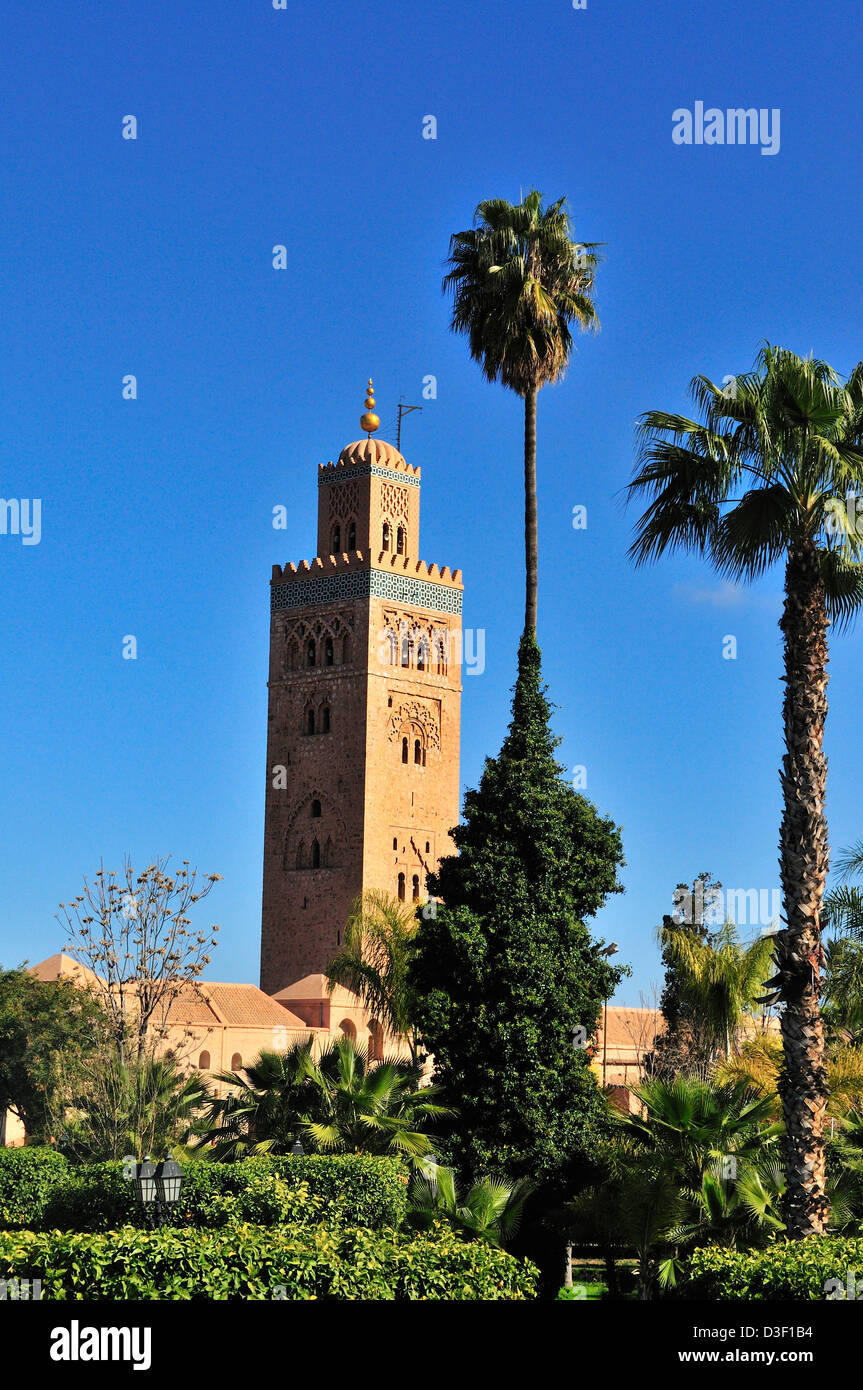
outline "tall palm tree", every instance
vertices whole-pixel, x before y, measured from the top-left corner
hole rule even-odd
[[[638,465],[629,494],[649,498],[630,551],[638,564],[655,559],[668,550],[685,549],[706,555],[718,572],[735,581],[753,581],[777,561],[785,564],[785,603],[780,625],[784,640],[784,754],[781,775],[783,805],[779,852],[785,928],[776,937],[776,973],[764,1002],[780,1002],[784,1057],[780,1088],[785,1119],[786,1218],[789,1235],[799,1237],[822,1232],[826,1221],[824,1123],[826,1088],[823,1023],[820,1015],[822,902],[828,863],[823,735],[827,709],[827,629],[831,620],[841,626],[852,620],[863,601],[862,530],[857,524],[856,504],[863,491],[863,364],[858,365],[844,384],[830,365],[765,343],[751,372],[722,387],[699,375],[689,388],[702,419],[659,411],[647,412],[640,423]]]
[[[388,893],[378,890],[367,890],[354,901],[346,923],[342,948],[327,968],[328,987],[331,994],[338,984],[356,994],[372,1016],[377,1018],[394,1037],[404,1039],[410,1047],[413,1061],[417,1060],[418,1042],[412,1019],[412,994],[408,982],[408,966],[411,945],[418,926],[416,912]]]
[[[538,562],[536,470],[536,415],[538,390],[559,379],[566,369],[572,348],[571,323],[595,330],[600,326],[593,298],[597,243],[575,243],[564,198],[544,208],[541,194],[533,189],[516,205],[499,198],[480,202],[476,209],[473,228],[452,234],[443,289],[453,294],[452,331],[468,336],[471,355],[491,382],[499,381],[525,400],[524,456],[526,588],[525,633],[535,633],[537,616]]]

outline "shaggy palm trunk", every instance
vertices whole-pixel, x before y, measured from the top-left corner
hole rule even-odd
[[[825,1152],[824,1129],[827,1078],[824,1062],[824,1034],[819,1005],[823,951],[821,940],[821,909],[828,864],[827,826],[825,817],[826,763],[822,745],[827,708],[827,619],[824,587],[818,571],[815,549],[811,542],[790,553],[786,569],[786,597],[781,624],[785,645],[784,754],[781,780],[783,795],[780,858],[785,924],[777,939],[776,959],[780,995],[783,1005],[781,1020],[784,1058],[779,1084],[785,1123],[784,1151],[787,1187],[783,1208],[789,1237],[798,1238],[823,1233],[829,1210],[825,1194]]]
[[[537,619],[538,583],[538,542],[536,468],[536,427],[537,389],[529,389],[525,396],[524,466],[525,484],[525,546],[526,580],[525,635],[535,635]]]

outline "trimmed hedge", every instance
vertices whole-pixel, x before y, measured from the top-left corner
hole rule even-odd
[[[740,1252],[712,1246],[694,1252],[686,1263],[679,1291],[681,1298],[726,1301],[736,1300],[805,1301],[848,1298],[849,1272],[852,1297],[863,1296],[863,1238],[825,1236],[796,1241],[777,1241],[763,1250]],[[839,1287],[829,1285],[831,1280],[838,1281]]]
[[[165,1229],[150,1232],[128,1227],[106,1234],[0,1232],[0,1279],[41,1280],[41,1298],[51,1300],[336,1300],[524,1300],[536,1297],[538,1268],[480,1240],[467,1242],[449,1229],[439,1227],[419,1237],[344,1227],[291,1227],[275,1229],[247,1226],[218,1231]]]
[[[63,1155],[50,1147],[25,1146],[18,1148],[0,1148],[0,1228],[38,1227],[42,1225],[46,1210],[53,1196],[69,1179],[74,1170]]]
[[[259,1225],[341,1223],[378,1230],[402,1225],[407,1207],[408,1171],[399,1158],[349,1154],[247,1159],[229,1165],[193,1160],[183,1164],[185,1179],[181,1199],[170,1219],[174,1226],[221,1227],[234,1220]],[[146,1217],[136,1202],[134,1186],[124,1175],[121,1162],[74,1166],[52,1149],[0,1150],[0,1190],[0,1227],[37,1230],[104,1231],[124,1225],[146,1225]]]

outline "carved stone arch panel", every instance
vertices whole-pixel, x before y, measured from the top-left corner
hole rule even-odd
[[[391,742],[401,738],[405,726],[416,726],[428,747],[440,750],[440,732],[439,713],[436,707],[430,703],[415,699],[402,700],[398,707],[394,706],[389,718],[388,737]]]
[[[316,787],[312,787],[295,805],[286,829],[283,850],[283,866],[285,870],[312,868],[312,847],[316,841],[319,848],[319,867],[338,867],[341,847],[345,843],[346,827],[335,800]],[[313,815],[314,803],[320,806],[320,815]]]

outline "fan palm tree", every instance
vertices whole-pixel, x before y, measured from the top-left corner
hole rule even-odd
[[[338,1038],[316,1062],[311,1038],[282,1053],[265,1051],[241,1072],[220,1073],[215,1079],[229,1089],[211,1101],[200,1129],[199,1145],[208,1145],[208,1157],[222,1162],[260,1154],[288,1154],[299,1134],[303,1134],[315,1150],[401,1154],[418,1160],[431,1151],[430,1120],[452,1113],[435,1102],[439,1091],[434,1087],[416,1088],[413,1068],[391,1061],[370,1064],[364,1051],[349,1038]]]
[[[315,1113],[306,1119],[303,1128],[318,1150],[380,1154],[400,1154],[418,1161],[432,1151],[431,1136],[426,1127],[434,1119],[452,1113],[436,1101],[440,1089],[432,1085],[417,1090],[414,1071],[387,1059],[370,1066],[365,1053],[349,1038],[339,1038],[316,1064],[310,1063],[308,1071],[314,1094]]]
[[[208,1146],[208,1156],[216,1161],[231,1161],[255,1155],[288,1153],[306,1119],[311,1098],[309,1076],[313,1041],[311,1037],[295,1043],[285,1051],[262,1050],[256,1059],[242,1070],[217,1073],[213,1080],[226,1090],[212,1097],[199,1124],[198,1146]]]
[[[464,1196],[460,1196],[454,1171],[448,1167],[432,1165],[417,1173],[411,1188],[409,1215],[413,1225],[426,1229],[443,1218],[467,1236],[483,1239],[494,1246],[504,1244],[517,1232],[526,1200],[535,1188],[530,1181],[523,1179],[513,1184],[485,1177],[473,1184]]]
[[[672,1163],[683,1187],[692,1190],[700,1188],[705,1174],[731,1158],[737,1163],[761,1157],[775,1143],[779,1127],[772,1123],[771,1097],[760,1094],[745,1082],[722,1085],[679,1076],[672,1081],[649,1079],[633,1089],[644,1111],[626,1117],[623,1122],[623,1134],[641,1149]]]
[[[600,326],[592,296],[597,262],[597,243],[575,243],[564,198],[544,208],[541,193],[532,190],[516,205],[501,199],[484,200],[476,208],[473,228],[452,234],[443,289],[453,294],[452,331],[468,336],[470,351],[489,381],[499,381],[525,400],[524,456],[526,589],[525,634],[535,633],[537,616],[538,562],[536,468],[536,419],[538,390],[563,376],[572,350],[571,324],[595,331]]]
[[[739,942],[735,923],[727,922],[710,938],[703,940],[686,927],[669,921],[660,930],[660,941],[683,974],[687,993],[694,1003],[697,1015],[706,1025],[710,1043],[728,1059],[732,1053],[740,1030],[745,1020],[753,1015],[773,953],[773,939],[763,936],[748,944]]]
[[[409,1045],[413,1063],[417,1062],[418,1042],[412,1019],[412,994],[408,982],[408,966],[411,945],[418,926],[416,913],[390,894],[377,890],[368,890],[355,900],[346,924],[342,949],[330,963],[326,973],[330,994],[339,984],[357,995],[371,1015],[377,1018],[394,1037],[404,1039]]]
[[[823,1023],[820,1015],[822,902],[828,863],[823,735],[827,709],[827,628],[831,620],[840,627],[853,619],[863,601],[862,529],[857,526],[856,507],[863,490],[863,364],[858,364],[845,384],[826,362],[801,358],[784,348],[763,345],[752,371],[721,387],[700,375],[690,385],[701,420],[654,410],[641,417],[637,473],[629,486],[630,496],[648,497],[630,553],[639,564],[679,548],[705,554],[718,572],[735,581],[754,581],[773,563],[785,562],[785,603],[780,625],[784,640],[784,753],[781,777],[783,805],[779,850],[784,926],[776,938],[776,973],[764,1002],[781,1003],[784,1059],[780,1088],[785,1118],[786,1216],[789,1235],[795,1238],[823,1232],[826,1222],[824,1123],[826,1088]]]

